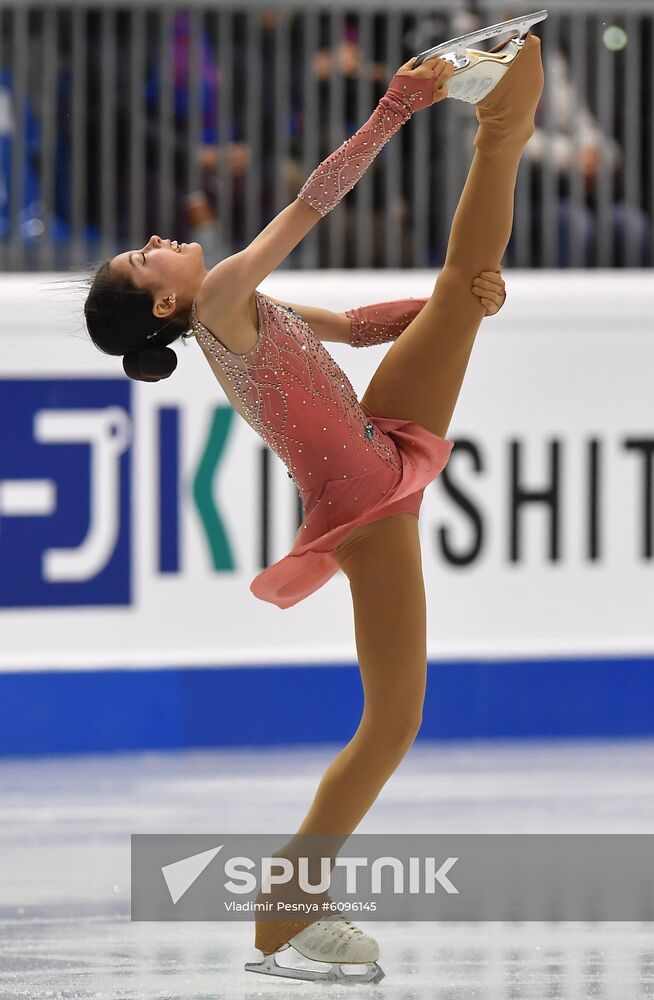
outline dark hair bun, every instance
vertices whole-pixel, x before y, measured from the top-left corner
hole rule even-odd
[[[174,372],[177,366],[177,356],[174,350],[167,348],[146,348],[128,353],[123,356],[123,367],[125,372],[130,378],[150,382],[155,382],[168,377]]]

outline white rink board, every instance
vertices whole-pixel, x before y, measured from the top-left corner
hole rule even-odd
[[[654,367],[654,281],[644,272],[507,272],[508,302],[499,316],[484,320],[448,438],[468,441],[474,450],[455,449],[449,468],[451,482],[477,513],[471,516],[439,479],[425,490],[420,522],[429,613],[429,658],[654,653],[654,557],[646,554],[646,471],[654,478],[654,413],[651,384]],[[341,573],[303,603],[284,611],[253,598],[248,584],[260,569],[261,441],[235,414],[211,489],[232,552],[235,569],[215,571],[192,486],[206,443],[212,411],[228,404],[194,343],[179,350],[180,364],[173,378],[156,385],[131,383],[131,415],[124,420],[131,442],[130,506],[129,600],[118,606],[73,602],[64,607],[48,598],[14,607],[0,604],[0,670],[294,663],[352,662],[355,654],[349,587]],[[2,380],[14,381],[116,379],[122,376],[120,360],[101,356],[85,339],[80,294],[46,288],[61,275],[12,276],[2,280],[3,322],[0,337]],[[283,272],[271,276],[261,285],[262,292],[296,304],[309,303],[337,310],[376,301],[431,294],[433,272]],[[25,536],[29,546],[72,484],[49,485],[46,470],[36,486],[8,480],[0,459],[0,576],[11,582],[23,573],[23,560],[16,557],[16,522],[29,516],[35,530]],[[179,572],[159,572],[157,426],[161,407],[176,411],[179,421]],[[550,559],[551,513],[542,503],[530,503],[519,512],[520,554],[511,559],[511,443],[520,451],[522,487],[541,490],[550,481],[550,450],[556,441],[559,465],[557,559]],[[271,562],[289,550],[297,527],[296,491],[279,459],[272,452]],[[360,350],[326,344],[361,396],[387,345]],[[109,527],[102,546],[84,562],[55,537],[38,543],[59,551],[60,573],[90,572],[111,554]],[[483,534],[478,553],[467,565],[454,565],[443,552],[443,532],[449,550],[469,555],[481,523]],[[3,450],[25,437],[3,414]],[[87,505],[92,491],[90,474],[74,484]],[[105,489],[103,518],[116,521],[111,489]],[[597,558],[589,557],[590,511],[594,511]],[[593,440],[598,465],[593,487],[589,455]]]

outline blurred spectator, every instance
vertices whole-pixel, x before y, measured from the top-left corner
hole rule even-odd
[[[230,252],[220,234],[220,213],[217,177],[221,156],[218,114],[221,74],[215,58],[216,46],[205,30],[200,36],[201,56],[201,141],[195,155],[203,173],[199,190],[188,190],[188,161],[187,130],[189,115],[189,101],[196,98],[189,93],[190,17],[188,12],[175,12],[173,23],[173,80],[175,131],[175,175],[176,193],[183,212],[176,225],[179,240],[198,241],[203,246],[206,262],[210,266]],[[230,140],[226,145],[227,167],[237,203],[243,200],[243,179],[248,166],[250,154],[248,144],[235,139],[235,125],[230,128]],[[158,147],[154,122],[160,98],[159,62],[153,52],[146,88],[146,98],[152,122],[148,130],[153,174],[156,181]],[[153,218],[147,229],[156,229],[156,207],[152,205]]]
[[[333,43],[329,35],[329,22],[326,17],[322,23],[322,45],[312,58],[312,71],[318,83],[319,121],[305,125],[319,130],[319,158],[325,158],[342,139],[335,139],[330,130],[330,110],[333,99],[333,83],[339,75],[343,82],[343,138],[350,135],[363,124],[385,92],[397,67],[378,55],[386,48],[386,33],[382,24],[376,24],[372,32],[371,51],[367,52],[361,48],[358,16],[350,15],[344,18],[342,36]],[[407,130],[402,130],[394,140],[401,148],[399,167],[401,177],[400,189],[392,203],[388,204],[383,181],[388,150],[383,150],[368,170],[368,177],[363,181],[371,187],[371,215],[367,222],[372,252],[371,267],[382,267],[388,264],[387,219],[390,214],[397,229],[400,267],[425,266],[434,262],[436,256],[439,226],[435,224],[439,211],[439,202],[432,213],[429,234],[432,244],[424,261],[414,261],[412,241],[411,190],[413,175],[413,147]],[[359,193],[356,187],[339,208],[343,221],[343,266],[352,267],[356,266],[357,228],[356,204]],[[425,187],[436,193],[440,185],[436,179],[442,167],[442,157],[430,156],[425,166]],[[319,234],[319,266],[329,265],[329,234],[326,226]],[[408,32],[402,38],[403,43],[398,65],[416,51],[416,32]],[[430,119],[430,134],[433,147],[438,150],[443,145],[438,139],[444,120],[434,116]],[[369,103],[362,108],[358,99],[362,79],[371,83]],[[444,18],[438,24],[443,29],[448,22]]]
[[[0,237],[4,238],[8,235],[9,223],[9,203],[12,135],[14,131],[14,123],[11,104],[10,74],[4,70],[0,75]]]
[[[364,53],[360,47],[358,18],[351,16],[344,18],[342,36],[336,39],[331,38],[329,19],[323,18],[321,22],[321,47],[313,54],[307,53],[318,88],[318,121],[304,123],[305,128],[319,130],[318,161],[324,159],[348,136],[354,133],[371,113],[388,85],[386,64],[375,60],[372,53]],[[368,176],[363,182],[371,186],[371,216],[369,223],[374,266],[379,266],[385,256],[384,235],[384,211],[393,212],[393,206],[384,204],[381,180],[385,150],[369,167]],[[343,240],[344,266],[352,268],[355,264],[355,249],[357,244],[356,221],[356,206],[359,193],[356,187],[340,207]],[[335,135],[330,127],[330,109],[333,98],[333,84],[340,77],[343,83],[343,121],[338,123],[341,132]],[[318,266],[329,266],[329,227],[322,226],[318,233]],[[370,105],[364,109],[360,122],[357,101],[361,78],[372,82]]]
[[[596,262],[594,256],[597,237],[597,216],[596,185],[601,164],[605,164],[610,173],[613,187],[622,169],[623,157],[620,147],[614,138],[602,131],[589,108],[580,101],[563,51],[548,51],[546,100],[552,129],[544,128],[544,101],[539,107],[536,120],[536,131],[525,148],[525,157],[532,165],[532,198],[535,203],[535,221],[543,210],[542,193],[543,171],[549,168],[556,172],[558,187],[558,267],[570,267],[570,236],[573,231],[582,234],[583,259],[580,266],[590,266]],[[615,243],[615,265],[624,267],[627,240],[633,240],[637,250],[637,265],[644,266],[648,263],[650,220],[642,208],[612,198],[610,207],[612,232]],[[573,171],[579,171],[583,179],[584,203],[574,203],[570,197],[570,179]]]
[[[21,172],[22,198],[19,207],[19,230],[21,239],[29,242],[42,234],[43,226],[39,201],[40,193],[38,166],[41,147],[41,133],[38,119],[27,94],[23,109],[23,125],[25,137],[24,157],[19,166]],[[10,69],[2,69],[0,73],[0,239],[5,240],[9,237],[10,211],[12,192],[19,181],[12,174],[13,143],[16,132],[16,123],[12,103],[12,75]]]
[[[637,265],[646,266],[650,259],[650,219],[641,207],[627,204],[615,196],[620,184],[623,161],[622,151],[614,138],[603,132],[588,105],[582,102],[570,74],[568,59],[563,51],[548,49],[545,62],[546,88],[536,116],[536,130],[525,149],[524,159],[531,164],[532,240],[532,263],[539,264],[539,238],[542,214],[550,207],[543,201],[543,178],[545,170],[552,170],[556,173],[557,253],[557,267],[571,266],[570,241],[572,233],[581,235],[582,257],[579,267],[596,265],[597,233],[597,178],[602,164],[610,172],[612,193],[609,207],[615,251],[613,259],[616,266],[625,266],[627,242],[632,240],[637,249]],[[571,200],[571,177],[576,170],[580,173],[583,181],[583,201],[576,203]],[[501,21],[523,14],[523,8],[507,8],[502,11]],[[485,19],[476,11],[477,26],[481,26]],[[549,115],[548,128],[545,128],[545,107]]]

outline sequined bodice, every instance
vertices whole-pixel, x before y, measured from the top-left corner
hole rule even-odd
[[[284,462],[290,476],[303,493],[316,489],[326,481],[344,479],[375,472],[382,464],[401,472],[402,464],[397,449],[387,436],[382,436],[361,407],[351,383],[307,323],[291,308],[279,305],[257,291],[258,333],[256,345],[244,355],[231,352],[198,320],[195,302],[190,310],[193,333],[209,357],[213,369],[227,395],[247,421]]]

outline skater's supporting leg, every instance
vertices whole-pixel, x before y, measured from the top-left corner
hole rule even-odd
[[[426,606],[417,518],[410,514],[400,514],[367,525],[338,548],[337,560],[348,578],[353,603],[356,649],[364,693],[364,708],[361,722],[352,740],[331,764],[321,781],[314,801],[298,832],[348,834],[358,825],[413,742],[421,724],[426,681]]]
[[[361,401],[368,410],[393,418],[414,420],[440,436],[446,435],[484,309],[471,290],[473,280],[481,271],[497,269],[511,234],[515,185],[522,151],[533,129],[533,117],[542,88],[542,68],[538,38],[530,35],[511,68],[485,101],[476,106],[480,125],[475,142],[477,147],[452,225],[445,263],[430,299],[385,355]]]
[[[364,693],[364,708],[361,722],[352,739],[331,763],[321,781],[312,804],[297,834],[334,834],[336,853],[364,816],[413,743],[421,723],[426,681],[426,609],[417,518],[411,514],[398,514],[365,526],[338,548],[337,560],[348,577],[353,601],[356,646]],[[257,924],[255,946],[267,954],[288,939],[283,924],[261,919]],[[292,839],[279,853],[293,854],[303,844]]]

